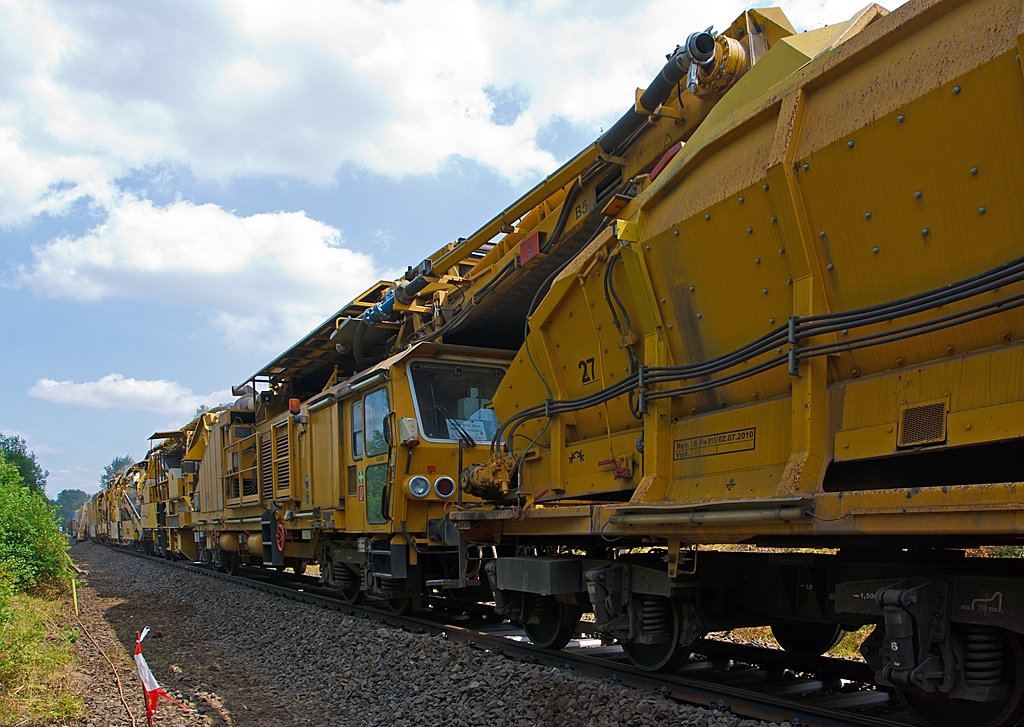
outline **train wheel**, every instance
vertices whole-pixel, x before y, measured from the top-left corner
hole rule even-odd
[[[542,648],[554,650],[559,650],[566,646],[572,638],[582,615],[582,610],[576,606],[560,602],[553,596],[545,596],[534,594],[524,594],[524,611],[525,620],[523,627],[532,643]]]
[[[417,596],[409,598],[391,598],[387,599],[390,609],[397,615],[410,615],[422,609],[421,597]]]
[[[307,564],[305,560],[298,560],[293,563],[292,568],[295,575],[301,575],[305,572]]]
[[[622,644],[623,650],[632,663],[640,669],[651,672],[664,671],[672,671],[678,668],[689,655],[688,643],[683,643],[684,621],[679,605],[670,599],[665,597],[644,595],[642,606],[643,629],[645,633],[664,633],[669,637],[661,643],[647,644],[626,642]]]
[[[781,622],[771,625],[772,634],[781,647],[787,652],[797,656],[806,657],[814,657],[822,655],[840,643],[846,634],[845,630],[838,624],[814,622]]]
[[[1009,685],[1009,694],[1005,699],[988,702],[977,702],[959,699],[953,699],[940,695],[928,695],[905,689],[896,689],[901,702],[907,711],[926,727],[955,727],[963,725],[974,727],[1018,727],[1024,724],[1024,652],[1018,635],[996,628],[970,626],[967,634],[969,662],[972,649],[982,652],[987,650],[986,657],[993,650],[997,652],[1001,649],[1002,665],[1000,681]]]
[[[332,561],[328,560],[325,567],[328,569],[327,582],[332,583],[339,590],[344,601],[353,605],[360,605],[365,599],[365,592],[361,590],[359,577],[346,565],[335,566]]]

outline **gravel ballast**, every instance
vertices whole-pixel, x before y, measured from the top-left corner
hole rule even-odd
[[[767,724],[684,704],[647,692],[565,670],[522,663],[432,636],[412,633],[148,561],[112,549],[83,543],[71,550],[75,560],[89,571],[88,580],[104,610],[103,615],[128,653],[134,648],[135,633],[148,624],[154,631],[144,643],[145,656],[161,685],[198,711],[196,715],[170,715],[177,707],[162,701],[155,724],[278,725],[444,725],[448,727],[481,727],[686,725],[696,727],[756,727]],[[96,725],[125,720],[123,706],[119,715],[94,715]],[[137,677],[129,673],[127,689],[138,690]]]

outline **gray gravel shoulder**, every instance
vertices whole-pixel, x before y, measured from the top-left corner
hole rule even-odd
[[[75,561],[89,568],[89,582],[101,598],[113,599],[103,615],[125,647],[133,646],[135,633],[148,624],[154,632],[145,643],[146,656],[160,684],[197,709],[206,725],[317,725],[489,727],[686,725],[696,727],[756,727],[765,724],[674,702],[663,697],[559,669],[526,664],[459,645],[434,636],[417,634],[273,596],[241,586],[144,561],[108,548],[81,543],[71,551]],[[178,709],[164,702],[156,722],[162,724],[163,710]]]

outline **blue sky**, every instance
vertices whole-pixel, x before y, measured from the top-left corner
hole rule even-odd
[[[150,3],[78,0],[0,0],[0,316],[0,355],[5,379],[0,394],[0,431],[22,435],[50,473],[48,493],[72,487],[95,492],[102,467],[116,455],[144,456],[152,430],[183,425],[199,405],[229,400],[228,390],[378,278],[390,278],[447,242],[467,235],[595,137],[629,105],[636,87],[646,85],[673,47],[694,30],[726,26],[745,7],[740,2],[507,0],[438,0],[283,2],[228,0]],[[843,21],[863,5],[853,0],[796,0],[780,4],[799,30]]]

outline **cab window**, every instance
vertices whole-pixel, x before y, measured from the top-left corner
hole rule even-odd
[[[460,429],[477,443],[489,443],[495,434],[498,423],[497,417],[490,405],[505,372],[503,368],[430,361],[416,361],[409,365],[421,431],[427,439],[434,441],[460,441]]]
[[[372,456],[384,454],[389,450],[384,431],[384,419],[390,413],[387,390],[380,389],[367,395],[364,399],[363,407],[364,413],[364,432],[365,451],[368,456]]]
[[[356,401],[351,406],[352,455],[353,459],[361,459],[363,452],[363,406],[361,401]]]

